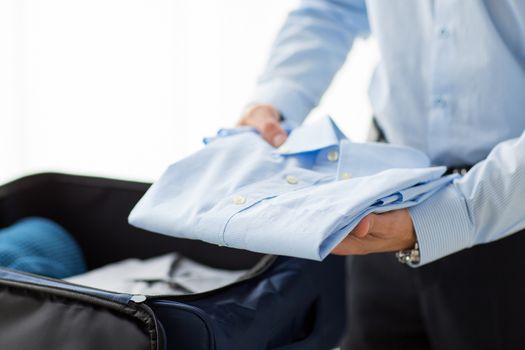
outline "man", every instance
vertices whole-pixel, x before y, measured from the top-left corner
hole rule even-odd
[[[304,0],[289,16],[276,40],[267,66],[260,79],[252,101],[238,124],[256,127],[267,141],[278,148],[287,138],[280,123],[282,118],[292,127],[300,124],[311,109],[315,107],[345,59],[355,37],[372,34],[378,42],[381,58],[370,85],[370,96],[377,123],[388,142],[412,146],[427,153],[435,165],[443,165],[466,174],[419,206],[366,217],[335,250],[335,254],[354,255],[349,274],[349,333],[345,347],[352,349],[494,349],[519,347],[525,325],[525,284],[523,280],[525,235],[512,234],[525,228],[525,205],[522,200],[525,189],[525,68],[525,1],[515,0],[368,0]],[[392,253],[361,255],[378,252],[393,252],[403,250],[403,260],[418,269],[398,263]]]

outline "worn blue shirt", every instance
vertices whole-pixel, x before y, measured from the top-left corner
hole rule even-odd
[[[172,165],[148,191],[133,210],[129,219],[131,224],[149,230],[178,237],[197,239],[216,244],[259,252],[322,260],[350,232],[365,215],[413,206],[424,201],[458,176],[441,177],[446,167],[429,167],[430,161],[424,153],[407,147],[373,143],[351,143],[328,116],[311,124],[296,128],[282,147],[275,149],[267,143],[251,128],[224,130],[202,150]]]
[[[414,147],[426,153],[434,164],[452,166],[477,164],[467,175],[451,184],[425,203],[410,210],[419,242],[423,264],[471,246],[502,238],[525,227],[525,212],[521,195],[525,190],[525,138],[522,134],[525,127],[525,0],[416,0],[410,1],[360,0],[305,0],[291,13],[276,40],[266,68],[260,79],[252,101],[274,104],[292,126],[300,125],[307,114],[319,101],[335,73],[343,63],[355,37],[373,34],[378,44],[381,58],[372,79],[369,93],[375,115],[389,142]]]

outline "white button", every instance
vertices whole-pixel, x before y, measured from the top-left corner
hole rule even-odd
[[[352,175],[353,174],[346,172],[341,173],[341,177],[340,175],[341,180],[344,180],[351,179]]]
[[[285,147],[279,147],[278,149],[279,153],[285,154],[289,152],[289,149]]]
[[[239,195],[235,195],[232,199],[232,202],[237,205],[241,205],[245,203],[246,202],[246,198],[243,196]]]
[[[337,161],[339,157],[339,155],[337,151],[332,151],[327,154],[327,156],[328,160],[333,161]]]
[[[289,175],[287,176],[286,177],[286,181],[290,184],[296,184],[298,183],[298,179],[295,176]]]

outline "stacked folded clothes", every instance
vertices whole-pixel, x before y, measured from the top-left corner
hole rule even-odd
[[[352,143],[328,116],[293,130],[284,144],[278,150],[267,144],[252,128],[222,129],[203,149],[172,165],[148,191],[132,211],[129,218],[131,224],[144,229],[177,237],[203,240],[210,243],[252,251],[318,260],[323,260],[368,213],[379,213],[417,205],[451,182],[457,175],[443,176],[446,167],[431,167],[428,157],[420,151],[402,146],[374,143]]]
[[[247,272],[243,270],[232,271],[214,268],[200,264],[177,253],[167,254],[143,260],[132,258],[110,264],[77,276],[69,277],[67,281],[85,286],[123,293],[153,295],[175,295],[199,293],[219,288],[234,282]]]

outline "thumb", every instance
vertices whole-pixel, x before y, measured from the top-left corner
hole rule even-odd
[[[287,138],[287,135],[285,131],[283,130],[279,130],[279,132],[275,134],[272,138],[271,144],[275,147],[279,147],[280,146],[284,143]]]
[[[240,120],[239,125],[251,126],[257,129],[265,140],[274,147],[279,147],[284,143],[287,137],[287,134],[280,124],[279,119],[279,113],[272,105],[257,105],[250,108]]]
[[[352,231],[350,234],[356,237],[361,238],[365,237],[371,230],[373,223],[373,219],[372,214],[365,216],[359,223]]]
[[[285,141],[287,137],[286,133],[277,120],[268,118],[264,118],[266,119],[256,121],[255,126],[259,131],[264,139],[269,143],[275,147],[281,146]]]

